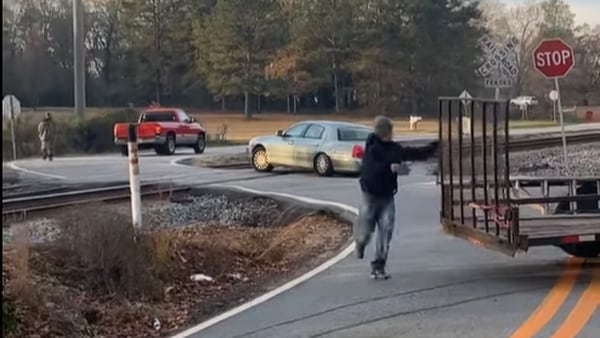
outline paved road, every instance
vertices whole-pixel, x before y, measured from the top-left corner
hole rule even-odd
[[[567,261],[567,256],[557,248],[538,248],[514,259],[472,246],[464,241],[447,236],[440,231],[437,215],[439,203],[437,187],[433,184],[433,178],[425,175],[423,167],[416,165],[410,176],[400,177],[401,188],[397,196],[397,226],[390,255],[389,269],[393,276],[389,281],[373,281],[368,278],[368,259],[360,261],[351,256],[305,283],[260,305],[198,333],[195,337],[482,337],[529,337],[552,337],[570,337],[579,331],[578,337],[597,337],[600,330],[600,266],[591,262]],[[173,166],[171,162],[185,155],[172,157],[144,156],[140,161],[142,180],[164,179],[187,184],[221,182],[263,190],[281,192],[357,205],[360,197],[356,178],[320,178],[310,174],[297,173],[270,176],[260,175],[248,170],[213,170]],[[35,160],[17,162],[17,166],[33,171],[78,182],[120,180],[127,178],[126,160],[120,156],[109,155],[97,157],[57,159],[52,163]],[[217,151],[238,152],[240,147],[228,147]]]

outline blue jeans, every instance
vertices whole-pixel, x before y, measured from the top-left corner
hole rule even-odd
[[[379,197],[363,192],[362,197],[362,202],[359,211],[358,219],[354,226],[354,238],[357,245],[368,245],[371,238],[372,233],[377,230],[375,249],[375,255],[373,264],[381,267],[385,266],[387,260],[389,248],[394,229],[395,221],[395,204],[393,196],[387,197]]]

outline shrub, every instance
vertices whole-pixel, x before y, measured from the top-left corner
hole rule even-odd
[[[118,294],[130,299],[155,298],[161,297],[162,289],[156,266],[154,242],[152,238],[143,234],[135,238],[135,232],[129,220],[124,216],[106,207],[88,207],[69,213],[60,220],[61,233],[57,247],[61,254],[55,256],[64,258],[64,266],[69,266],[68,276],[63,277],[85,281],[86,286],[91,290],[104,294]]]
[[[76,118],[54,117],[57,131],[54,148],[56,155],[75,153],[98,153],[116,150],[113,138],[113,125],[120,122],[135,122],[139,113],[132,109],[127,109],[121,111],[95,116],[80,122]],[[17,153],[19,158],[35,156],[40,155],[40,142],[38,137],[37,128],[41,115],[23,114],[15,123],[15,132],[17,140]],[[3,160],[12,159],[12,149],[10,125],[9,120],[3,120]]]
[[[98,153],[116,150],[113,137],[113,128],[116,123],[125,122],[135,122],[139,114],[134,110],[129,109],[114,113],[97,116],[76,125],[74,136],[74,142],[77,150],[88,153]]]

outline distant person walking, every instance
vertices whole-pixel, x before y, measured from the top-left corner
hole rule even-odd
[[[42,159],[52,161],[53,157],[53,152],[55,137],[55,125],[50,113],[46,111],[44,119],[38,124],[38,134],[40,139],[41,145]]]
[[[402,170],[401,162],[410,161],[416,161],[425,160],[434,155],[437,149],[438,141],[433,142],[426,146],[416,148],[404,147],[393,141],[393,123],[388,117],[379,116],[375,119],[373,133],[368,136],[360,172],[360,185],[362,192],[362,201],[359,211],[359,216],[354,228],[354,237],[358,259],[364,259],[364,251],[370,240],[372,233],[377,229],[377,236],[375,246],[375,256],[371,264],[371,276],[376,279],[386,279],[390,277],[386,270],[389,247],[394,229],[395,217],[395,205],[394,196],[398,190],[397,176]]]

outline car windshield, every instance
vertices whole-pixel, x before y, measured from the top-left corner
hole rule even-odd
[[[173,112],[167,111],[163,112],[157,112],[145,113],[142,115],[141,122],[167,122],[174,121],[175,119]]]
[[[338,129],[338,140],[343,141],[366,141],[367,137],[371,133],[371,129],[363,128],[343,127]]]

